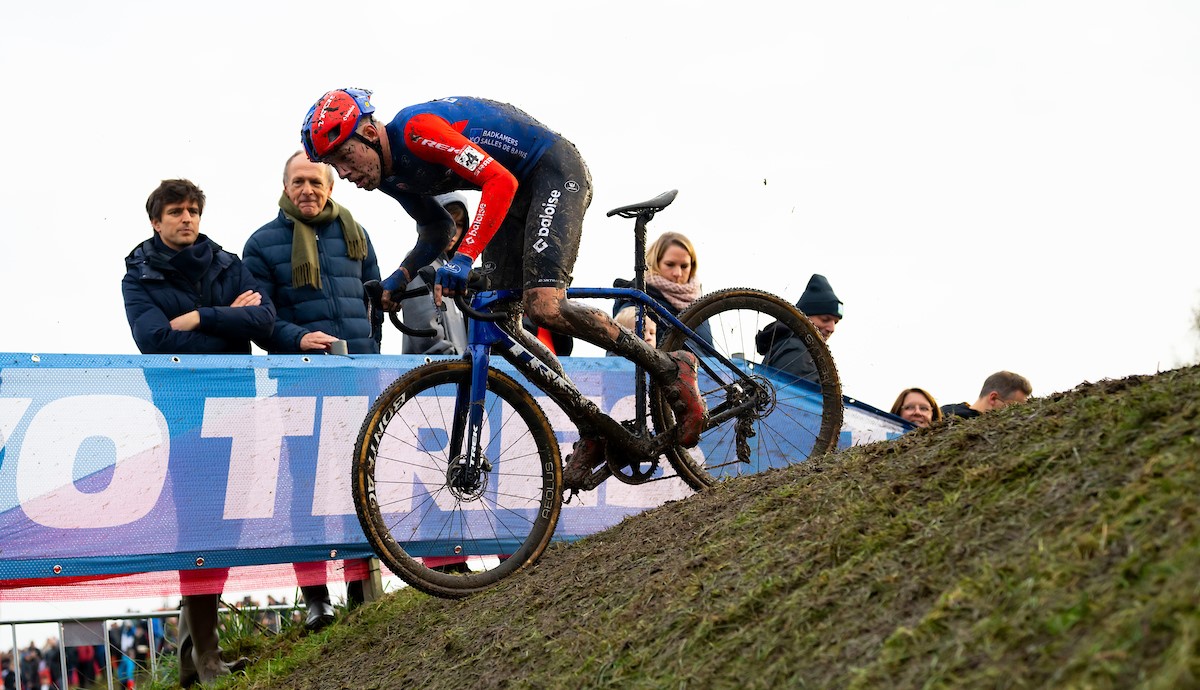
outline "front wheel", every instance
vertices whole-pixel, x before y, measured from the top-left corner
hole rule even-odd
[[[836,448],[843,416],[841,386],[831,354],[814,325],[800,311],[777,296],[757,290],[737,288],[710,293],[695,302],[678,317],[692,331],[708,321],[714,349],[733,364],[732,368],[684,337],[682,332],[674,328],[658,347],[667,351],[689,349],[700,359],[699,387],[707,405],[710,419],[697,448],[674,448],[666,455],[682,479],[697,491],[729,478],[793,464]],[[652,386],[651,410],[657,429],[670,428],[675,418],[660,388]]]
[[[471,376],[471,365],[463,360],[436,362],[412,369],[386,389],[373,405],[360,431],[353,460],[353,496],[358,517],[369,543],[383,562],[411,586],[438,597],[457,598],[483,590],[540,557],[552,538],[561,507],[561,461],[553,430],[544,412],[525,388],[503,372],[489,369],[484,420],[479,439],[486,464],[470,483],[461,481],[461,467],[451,450],[464,435],[461,419],[456,433],[456,410],[462,411]]]

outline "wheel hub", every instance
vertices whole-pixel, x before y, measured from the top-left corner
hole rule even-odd
[[[465,457],[461,456],[452,461],[447,468],[446,485],[450,492],[460,501],[471,501],[478,500],[485,493],[492,467],[490,462],[485,458],[481,458],[477,466],[473,466]]]

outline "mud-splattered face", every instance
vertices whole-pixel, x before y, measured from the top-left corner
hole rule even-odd
[[[370,191],[378,188],[382,177],[380,154],[360,140],[353,138],[346,141],[324,158],[324,161],[334,168],[340,178],[347,180],[360,188]]]

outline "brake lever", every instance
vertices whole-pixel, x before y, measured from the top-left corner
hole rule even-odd
[[[430,338],[440,335],[436,329],[429,329],[411,328],[402,323],[396,311],[387,311],[388,317],[394,327],[401,332],[412,337]],[[364,283],[364,290],[368,297],[369,308],[383,312],[382,301],[383,288],[379,281],[372,280]],[[397,295],[394,295],[392,301],[398,303],[404,300],[426,294],[431,294],[432,290],[427,281],[427,285],[405,290]]]

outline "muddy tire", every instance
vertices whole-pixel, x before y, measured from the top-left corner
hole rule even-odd
[[[552,538],[561,508],[561,462],[558,445],[547,416],[526,389],[501,371],[489,370],[481,444],[491,467],[469,491],[451,483],[453,458],[449,457],[456,401],[460,388],[470,384],[471,364],[461,360],[430,363],[409,371],[385,390],[372,407],[360,431],[353,457],[352,491],[358,517],[368,541],[383,563],[411,586],[438,597],[457,598],[483,590],[539,558]]]

